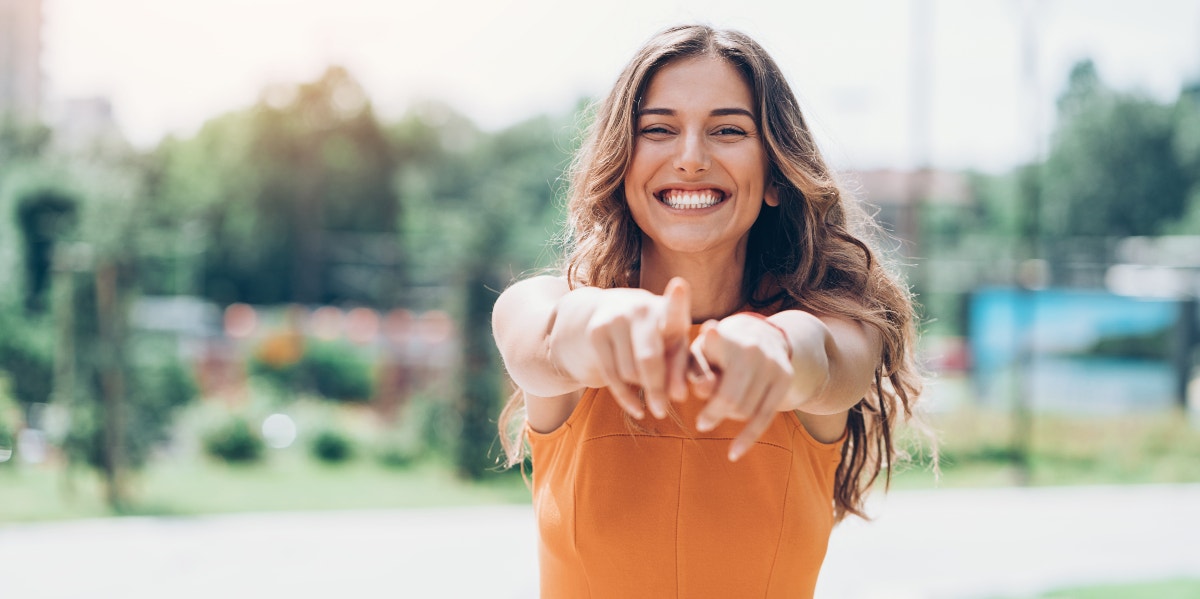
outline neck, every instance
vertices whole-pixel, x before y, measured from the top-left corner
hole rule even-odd
[[[667,253],[657,251],[644,245],[641,260],[640,287],[660,295],[665,289],[667,282],[674,277],[683,277],[691,286],[691,310],[693,322],[699,323],[709,319],[719,319],[733,313],[744,306],[746,300],[742,295],[742,281],[744,270],[744,249],[722,257]]]

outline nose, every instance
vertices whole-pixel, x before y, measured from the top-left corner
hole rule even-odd
[[[705,172],[709,167],[709,154],[702,133],[680,135],[675,160],[675,167],[678,171],[691,174]]]

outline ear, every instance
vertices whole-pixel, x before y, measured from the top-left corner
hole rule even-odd
[[[764,202],[771,207],[779,207],[780,203],[779,195],[777,186],[772,181],[767,187],[764,193]]]

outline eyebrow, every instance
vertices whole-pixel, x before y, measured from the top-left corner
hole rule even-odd
[[[743,108],[718,108],[709,112],[710,116],[719,116],[742,115],[747,117],[753,120],[755,118],[753,113]],[[674,116],[678,113],[674,109],[666,108],[647,108],[638,111],[638,116],[653,115]]]

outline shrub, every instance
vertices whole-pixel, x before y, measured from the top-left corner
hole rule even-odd
[[[248,363],[251,374],[266,380],[283,389],[311,392],[323,397],[340,401],[366,401],[373,395],[373,379],[370,361],[361,356],[356,348],[344,343],[310,342],[304,343],[302,354],[298,354],[294,362],[278,359],[269,359],[270,352],[262,350]]]
[[[261,459],[265,448],[264,441],[249,421],[242,417],[234,417],[204,435],[203,444],[205,452],[228,463],[252,463]]]
[[[11,429],[4,418],[4,414],[0,410],[0,468],[4,467],[14,459],[15,448],[15,440]]]
[[[52,336],[53,330],[42,321],[24,320],[4,311],[11,309],[6,306],[0,309],[0,374],[6,373],[9,380],[9,389],[13,397],[23,405],[48,401],[52,390],[53,372]]]
[[[339,431],[331,429],[320,431],[313,439],[311,445],[312,455],[321,462],[330,463],[342,463],[352,458],[354,452],[353,443],[346,435]]]
[[[357,354],[353,348],[344,344],[324,343],[314,343],[309,346],[299,364],[300,376],[310,388],[321,396],[342,401],[366,401],[371,397],[373,389],[371,368],[369,363]]]
[[[377,458],[380,464],[386,467],[398,469],[407,468],[422,457],[423,449],[418,442],[409,437],[405,437],[398,435],[392,435],[380,442],[377,451]]]

